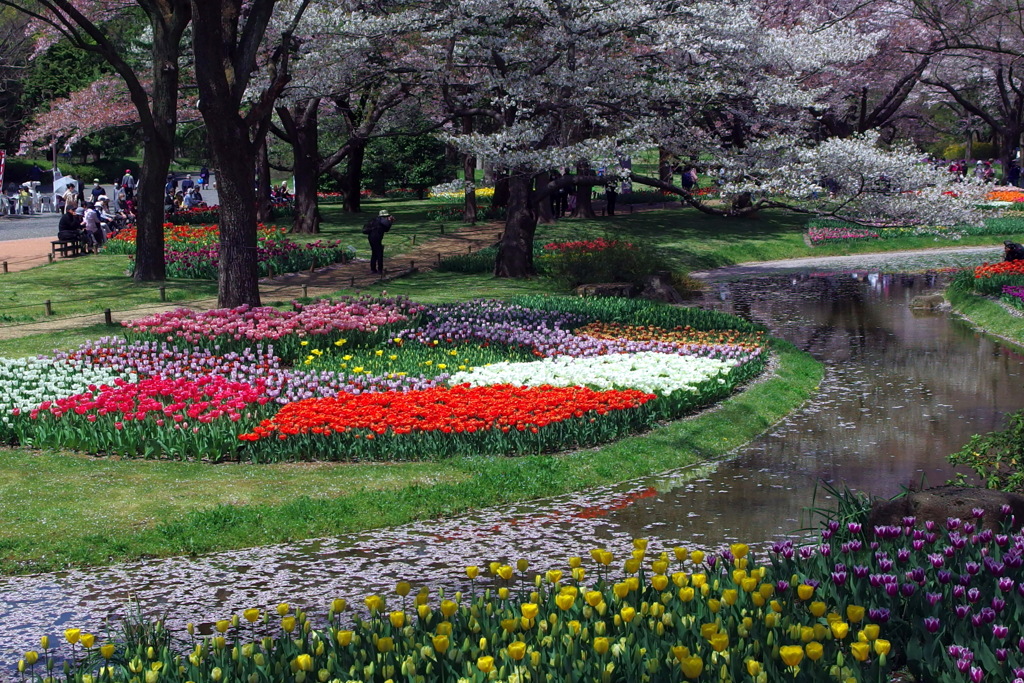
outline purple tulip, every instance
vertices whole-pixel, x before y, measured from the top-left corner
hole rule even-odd
[[[998,639],[1002,640],[1008,637],[1009,633],[1009,629],[1007,626],[998,624],[992,624],[992,630],[993,636]]]
[[[974,603],[978,602],[981,598],[981,594],[980,590],[976,587],[971,587],[967,592],[967,598],[969,602]]]
[[[926,617],[924,620],[924,625],[927,631],[933,634],[938,632],[941,627],[941,622],[939,618],[933,617]]]

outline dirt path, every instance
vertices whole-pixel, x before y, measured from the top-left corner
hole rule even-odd
[[[290,273],[260,280],[261,299],[265,302],[286,301],[304,296],[322,297],[344,288],[360,290],[386,285],[388,281],[417,272],[429,271],[436,266],[440,258],[473,252],[496,243],[502,229],[499,223],[461,227],[449,233],[433,237],[404,251],[401,256],[389,257],[385,252],[385,275],[370,274],[367,259],[358,259],[350,263],[336,264],[312,272]],[[9,271],[21,270],[48,262],[50,237],[0,242],[0,261],[7,260]],[[10,339],[59,330],[92,326],[105,321],[102,312],[19,324],[6,324],[0,328],[0,339]],[[169,304],[157,304],[116,311],[111,315],[116,322],[184,307],[199,310],[216,309],[216,298]]]

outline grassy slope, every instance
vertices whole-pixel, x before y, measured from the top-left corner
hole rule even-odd
[[[335,535],[454,513],[475,507],[536,498],[614,482],[719,457],[756,436],[812,395],[821,377],[821,364],[781,342],[778,376],[753,386],[710,412],[596,449],[560,455],[466,458],[431,464],[418,463],[383,466],[286,464],[271,466],[223,465],[95,459],[69,454],[0,449],[0,503],[6,523],[0,530],[0,572],[13,573],[40,571],[75,565],[103,564],[143,557],[206,552],[327,535]]]
[[[985,333],[994,335],[1007,340],[1019,346],[1024,347],[1024,317],[1017,317],[1010,314],[1001,306],[991,299],[978,296],[974,294],[949,289],[947,295],[955,311],[964,316],[974,327],[979,328]]]

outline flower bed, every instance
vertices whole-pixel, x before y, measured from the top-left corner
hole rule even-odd
[[[824,243],[871,240],[885,240],[909,237],[930,238],[934,240],[958,240],[965,236],[1002,235],[1020,233],[1024,228],[1018,218],[989,218],[984,225],[926,226],[892,226],[878,225],[868,227],[831,219],[815,219],[808,223],[807,236],[812,246]]]
[[[401,460],[449,457],[456,455],[536,453],[592,445],[651,428],[658,420],[674,418],[722,398],[764,368],[763,340],[757,331],[698,330],[690,324],[707,325],[709,312],[642,303],[616,304],[547,298],[539,308],[490,300],[426,307],[401,299],[347,299],[300,306],[294,311],[249,307],[202,312],[181,309],[126,323],[128,341],[104,339],[35,363],[46,371],[8,370],[30,378],[40,376],[45,387],[19,388],[21,399],[6,406],[3,439],[26,445],[73,448],[87,452],[161,458],[279,460]],[[660,317],[677,325],[669,328],[638,324]],[[45,380],[46,373],[64,378],[77,372],[79,377],[60,382]],[[602,312],[626,322],[600,322]],[[719,322],[742,322],[716,314]]]
[[[793,561],[794,572],[782,578],[774,567],[756,563],[745,544],[737,543],[718,556],[680,547],[659,554],[638,538],[631,554],[621,558],[599,547],[564,564],[536,569],[523,560],[466,566],[461,581],[468,589],[450,596],[424,587],[413,595],[413,583],[400,579],[391,595],[371,594],[357,607],[338,597],[325,607],[326,619],[314,618],[284,602],[269,609],[256,606],[216,622],[212,636],[169,634],[158,624],[142,625],[138,641],[124,642],[102,639],[73,628],[65,630],[63,645],[43,639],[43,652],[25,652],[22,667],[32,681],[51,672],[59,655],[67,658],[70,679],[104,665],[107,680],[122,682],[156,671],[150,678],[171,682],[264,680],[267,670],[286,674],[272,680],[358,680],[379,683],[390,680],[491,681],[717,682],[836,681],[863,683],[881,681],[904,652],[891,627],[870,616],[863,603],[851,597],[826,603],[816,578],[803,581],[803,563]]]
[[[311,268],[349,260],[353,255],[350,249],[341,247],[340,241],[327,242],[320,240],[310,243],[300,244],[284,237],[285,229],[260,225],[257,234],[257,260],[260,274],[295,272]],[[181,225],[165,224],[165,256],[168,276],[177,278],[198,279],[216,279],[219,257],[219,230],[217,225]],[[137,232],[133,227],[120,232],[108,241],[105,249],[106,253],[135,255]]]
[[[1016,286],[1003,286],[1002,291],[1002,300],[1018,308],[1024,308],[1024,285],[1018,285]]]
[[[974,269],[972,287],[977,294],[999,297],[1003,295],[1005,287],[1012,287],[1024,285],[1024,261],[1004,261],[993,263],[984,263]]]

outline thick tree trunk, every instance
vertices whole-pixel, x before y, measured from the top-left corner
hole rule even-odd
[[[152,124],[143,126],[143,161],[136,190],[137,222],[136,257],[133,278],[137,281],[161,281],[166,279],[163,196],[167,175],[173,155],[177,118],[177,96],[179,81],[178,59],[182,31],[188,20],[189,12],[187,6],[175,6],[172,15],[152,13],[149,20],[153,31],[152,55],[161,68],[153,68],[152,106],[152,119],[142,118]]]
[[[218,173],[218,194],[220,198],[219,285],[218,307],[235,307],[245,304],[260,306],[260,296],[258,282],[256,218],[256,200],[252,177],[255,155],[248,137],[248,131],[242,126],[229,124],[218,127],[223,130],[215,130],[207,123]]]
[[[509,194],[508,213],[504,230],[499,244],[494,276],[507,278],[532,276],[536,274],[533,258],[533,244],[537,223],[537,216],[533,196],[531,175],[525,172],[514,172],[508,177]]]
[[[658,151],[659,155],[659,179],[668,183],[672,183],[674,178],[673,156],[669,151],[664,148],[659,147]]]
[[[554,223],[554,218],[550,200],[550,196],[546,191],[542,200],[535,203],[538,222],[546,224]],[[550,172],[544,172],[536,175],[536,185],[538,189],[545,188],[552,178]]]
[[[317,197],[318,183],[318,125],[317,108],[313,107],[311,113],[307,108],[305,116],[295,117],[295,136],[292,142],[293,150],[293,166],[295,185],[293,198],[295,211],[292,233],[319,234],[320,217]]]
[[[256,220],[260,223],[266,223],[270,221],[272,208],[271,199],[272,194],[268,146],[266,136],[259,143],[256,150]]]
[[[343,189],[344,201],[344,210],[349,213],[359,213],[361,208],[362,167],[366,148],[366,140],[361,140],[352,144],[350,153],[348,157]]]
[[[492,201],[492,206],[496,208],[501,207],[507,207],[509,203],[509,175],[504,171],[495,173],[494,187],[495,189]]]
[[[577,215],[582,218],[596,218],[596,213],[593,207],[592,198],[592,184],[582,182],[577,184]],[[579,164],[577,168],[578,175],[583,176],[593,176],[593,170],[586,164]]]

